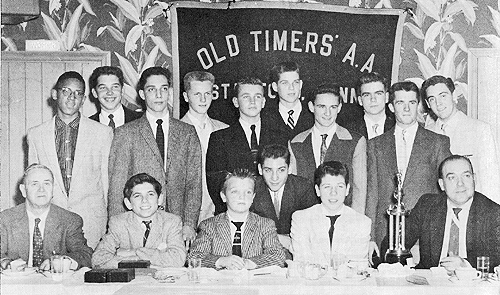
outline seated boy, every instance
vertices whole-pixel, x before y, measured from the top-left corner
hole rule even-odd
[[[173,214],[158,210],[158,205],[162,203],[161,184],[153,177],[145,173],[132,176],[127,182],[124,189],[124,203],[130,211],[110,217],[108,232],[99,243],[92,257],[92,265],[96,268],[117,268],[119,262],[123,260],[149,260],[151,264],[163,267],[182,267],[185,261],[186,253],[182,236],[182,227],[181,218]]]
[[[191,248],[188,258],[201,258],[202,267],[223,268],[234,270],[245,269],[253,269],[273,265],[283,266],[285,258],[284,250],[278,239],[275,223],[270,219],[262,217],[248,211],[254,199],[255,176],[246,169],[236,169],[233,173],[229,173],[226,177],[220,194],[222,199],[227,205],[227,211],[216,216],[202,221],[199,227],[199,233]]]
[[[338,255],[345,256],[346,260],[353,259],[363,259],[368,258],[368,250],[370,238],[371,219],[344,205],[344,201],[349,191],[349,173],[346,165],[336,161],[322,163],[315,171],[314,180],[316,193],[322,202],[307,209],[296,211],[292,216],[291,232],[292,246],[292,252],[296,261],[305,261],[330,265],[331,258]]]

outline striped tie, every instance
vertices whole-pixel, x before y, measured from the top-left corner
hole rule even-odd
[[[321,134],[322,140],[320,152],[320,163],[321,165],[324,161],[325,156],[328,148],[326,142],[326,141],[328,134]]]
[[[294,129],[295,125],[295,123],[293,117],[294,110],[289,110],[288,113],[289,115],[287,120],[288,124],[291,129]]]
[[[147,240],[150,233],[150,225],[152,221],[142,221],[145,225],[146,226],[146,230],[144,234],[143,241],[143,247],[147,246],[146,245]]]
[[[116,126],[114,120],[113,121],[114,116],[113,114],[109,114],[108,116],[110,121],[109,120],[108,126],[112,128],[113,129],[115,129]]]

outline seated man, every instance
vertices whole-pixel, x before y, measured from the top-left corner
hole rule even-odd
[[[51,203],[53,195],[54,179],[52,172],[46,166],[38,164],[32,164],[25,170],[22,182],[19,187],[26,202],[15,207],[4,210],[0,213],[1,267],[6,270],[12,260],[21,259],[26,261],[28,267],[38,267],[43,270],[50,270],[50,256],[54,253],[68,256],[72,259],[71,269],[76,269],[82,267],[90,267],[91,263],[92,249],[88,246],[82,230],[83,221],[80,216]]]
[[[227,211],[216,216],[202,221],[199,227],[199,232],[191,248],[188,258],[201,258],[202,267],[234,269],[252,269],[274,265],[283,266],[285,258],[284,250],[278,239],[276,228],[273,221],[250,212],[249,209],[252,204],[255,194],[254,190],[255,184],[255,179],[252,173],[245,169],[236,169],[233,173],[229,173],[226,177],[220,195],[227,204]]]
[[[292,252],[294,260],[311,262],[330,265],[330,259],[335,255],[344,255],[346,259],[364,259],[368,258],[371,224],[371,220],[365,216],[344,205],[344,201],[349,191],[349,174],[347,166],[337,161],[332,161],[321,164],[316,170],[314,175],[316,194],[321,198],[321,203],[304,210],[296,211],[292,216],[291,234],[292,244]]]
[[[125,197],[124,202],[129,211],[110,217],[108,233],[102,239],[98,245],[92,257],[92,266],[99,268],[117,268],[119,262],[123,260],[148,260],[154,265],[162,267],[180,267],[184,265],[186,253],[182,236],[182,222],[179,216],[157,209],[163,201],[163,197],[161,184],[153,177],[145,173],[141,173],[131,177],[126,183],[123,192]]]
[[[418,240],[420,247],[420,261],[416,268],[428,268],[442,265],[449,271],[453,271],[457,268],[470,266],[476,267],[476,256],[490,256],[490,265],[495,266],[500,264],[500,206],[481,194],[475,191],[475,178],[471,162],[466,156],[452,155],[447,158],[440,164],[438,184],[443,192],[439,194],[426,194],[421,197],[411,212],[406,225],[406,246],[409,250]]]

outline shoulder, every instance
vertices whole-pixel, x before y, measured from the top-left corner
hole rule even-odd
[[[66,224],[77,223],[83,225],[83,220],[79,214],[78,216],[78,214],[65,209],[53,204],[51,204],[49,214],[54,214],[52,215],[58,216],[57,217],[61,223]]]
[[[305,141],[308,136],[312,133],[312,128],[309,129],[298,134],[291,140],[291,143],[301,143]]]
[[[264,217],[252,212],[249,212],[249,213],[255,221],[260,227],[275,227],[275,222],[271,219]]]
[[[170,124],[169,128],[171,128],[180,132],[191,133],[192,133],[196,134],[195,127],[190,124],[187,123],[171,117],[169,122]]]
[[[125,136],[131,133],[137,132],[141,129],[144,128],[149,127],[149,124],[146,119],[145,114],[137,119],[124,124],[115,129],[115,132],[114,137]]]
[[[0,219],[1,223],[9,223],[10,220],[16,219],[26,211],[26,209],[25,202],[14,207],[6,209],[0,212]]]
[[[449,141],[449,137],[441,134],[436,133],[430,130],[424,128],[419,125],[417,131],[417,132],[421,133],[424,137],[428,138],[428,140],[433,141]]]
[[[33,134],[39,133],[43,131],[44,130],[51,128],[51,126],[53,126],[55,117],[52,117],[51,119],[44,122],[36,126],[32,127],[28,129],[28,135]]]
[[[160,209],[157,213],[159,217],[162,221],[164,223],[181,223],[181,218],[177,215],[164,211],[160,211]]]
[[[321,209],[321,204],[316,204],[306,209],[300,210],[295,211],[292,215],[293,218],[296,219],[304,219],[312,217],[310,216],[314,216],[318,215]]]
[[[417,202],[417,206],[416,204],[415,207],[424,208],[435,208],[443,204],[443,202],[446,203],[446,196],[444,193],[438,194],[432,194],[428,193],[430,194],[425,194],[421,196]]]
[[[345,206],[344,210],[346,217],[348,217],[354,220],[356,220],[357,223],[368,224],[368,225],[371,224],[371,219],[365,215],[357,212],[353,209],[349,207]]]
[[[473,202],[477,203],[484,208],[486,212],[487,211],[497,212],[497,214],[500,214],[500,205],[496,203],[484,195],[476,191],[474,194],[474,198]]]
[[[285,185],[290,185],[295,187],[299,189],[302,189],[307,188],[313,185],[313,183],[309,180],[303,177],[292,174],[289,174],[286,182]]]
[[[94,120],[82,116],[80,120],[80,124],[81,124],[90,130],[93,134],[98,133],[107,133],[112,134],[112,130],[111,127],[102,124]]]

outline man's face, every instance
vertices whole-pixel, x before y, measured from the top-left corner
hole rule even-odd
[[[426,89],[427,101],[428,105],[432,110],[440,119],[445,120],[449,118],[456,110],[456,105],[452,94],[446,85],[442,83],[438,83]]]
[[[289,167],[284,158],[275,158],[277,159],[270,158],[266,158],[263,163],[258,166],[260,174],[262,175],[266,184],[271,191],[275,192],[285,185],[288,175],[288,171]]]
[[[458,159],[456,160],[448,161],[443,167],[443,179],[439,179],[438,182],[440,187],[446,194],[449,200],[459,206],[464,204],[473,197],[475,189],[475,184],[474,175],[468,162],[463,159]]]
[[[31,207],[36,209],[45,208],[49,206],[53,195],[53,180],[52,176],[48,170],[41,168],[36,168],[28,172],[28,173],[24,181],[20,186],[20,190],[23,196]]]
[[[162,201],[162,195],[158,196],[157,192],[155,191],[154,186],[150,183],[146,182],[134,186],[131,195],[130,200],[126,198],[124,200],[126,207],[140,217],[144,219],[151,217],[157,210],[159,205]]]
[[[301,92],[302,84],[302,79],[301,81],[299,75],[295,70],[290,72],[285,72],[280,74],[279,82],[273,82],[272,84],[273,90],[277,92],[280,100],[293,104],[297,102],[300,96]]]
[[[233,98],[233,103],[237,109],[239,107],[240,116],[244,118],[254,118],[259,117],[262,109],[265,105],[264,88],[260,85],[242,84],[239,88],[238,96]]]
[[[80,108],[85,100],[85,85],[80,81],[76,79],[71,78],[63,81],[61,84],[59,89],[52,89],[52,98],[56,101],[58,109],[58,114],[62,117],[70,117],[74,116],[78,113]]]
[[[385,90],[384,86],[382,82],[376,81],[378,82],[372,82],[361,85],[360,90],[360,96],[358,96],[358,100],[359,104],[363,107],[366,113],[372,115],[377,115],[383,113],[385,110],[385,105],[388,101],[388,94]]]
[[[406,91],[403,90],[394,92],[394,99],[393,103],[388,106],[395,115],[397,125],[403,128],[409,127],[415,123],[417,119],[418,99],[416,93],[412,91]]]
[[[162,116],[168,114],[168,102],[173,94],[172,92],[172,88],[169,87],[168,79],[162,75],[153,75],[148,77],[145,84],[144,90],[139,90],[139,94],[142,99],[145,100],[147,109],[149,111],[157,116]]]
[[[193,111],[199,114],[206,114],[210,106],[213,99],[213,84],[209,81],[190,81],[190,89],[186,92],[183,93],[185,101],[189,103],[189,108]]]
[[[245,178],[232,177],[228,181],[227,187],[225,192],[221,192],[221,196],[222,200],[226,202],[229,212],[240,213],[244,213],[248,212],[251,205],[252,205],[255,194],[254,191],[254,183],[251,179]]]
[[[337,116],[341,109],[340,98],[335,95],[331,93],[327,93],[323,94],[318,94],[313,102],[309,102],[308,106],[310,111],[314,114],[315,121],[315,125],[318,129],[323,130],[327,130],[335,123]]]
[[[115,75],[102,75],[97,78],[97,85],[92,91],[93,96],[97,98],[99,101],[101,108],[108,112],[112,112],[116,110],[120,105],[122,96],[122,92],[123,88],[119,81],[118,77]]]
[[[320,186],[315,185],[316,194],[320,197],[323,205],[329,212],[334,213],[341,209],[344,203],[345,198],[349,192],[349,185],[346,185],[344,177],[340,175],[334,176],[327,174],[322,178]]]

